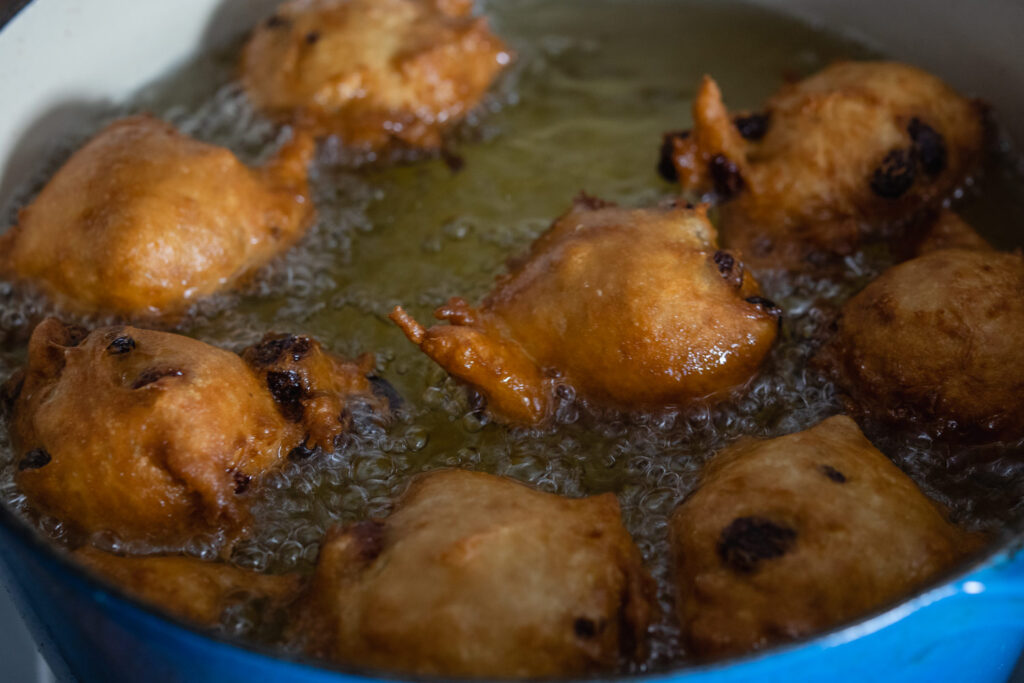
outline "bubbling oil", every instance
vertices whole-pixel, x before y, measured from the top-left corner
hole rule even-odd
[[[518,61],[484,105],[449,141],[449,153],[465,161],[460,171],[434,157],[396,165],[323,144],[310,172],[318,219],[303,242],[262,270],[245,290],[201,301],[173,329],[237,351],[271,331],[310,334],[342,354],[375,353],[379,375],[391,382],[405,401],[391,422],[360,414],[336,451],[285,465],[254,488],[254,533],[230,548],[231,563],[263,572],[311,572],[322,537],[335,524],[386,515],[413,475],[452,466],[506,475],[560,495],[578,496],[615,492],[626,522],[658,583],[662,618],[653,628],[650,657],[629,672],[665,670],[686,663],[673,613],[666,531],[669,514],[695,485],[702,465],[720,448],[743,435],[771,437],[807,428],[842,409],[833,384],[808,367],[828,322],[845,300],[889,265],[887,254],[872,251],[848,260],[843,275],[831,280],[772,277],[762,287],[787,313],[782,335],[762,371],[741,398],[714,408],[647,414],[602,414],[566,397],[558,407],[556,425],[543,430],[512,428],[491,422],[471,406],[465,391],[407,341],[386,315],[399,302],[421,321],[453,294],[477,299],[488,290],[508,257],[523,250],[581,190],[626,205],[648,205],[674,192],[653,170],[662,131],[688,127],[694,89],[705,71],[716,76],[734,109],[755,108],[788,77],[808,74],[839,58],[873,58],[874,51],[834,34],[736,2],[665,0],[524,0],[485,3],[494,27],[517,49]],[[77,143],[116,115],[151,110],[197,138],[229,147],[250,164],[265,159],[287,134],[252,110],[233,77],[235,49],[202,60],[143,91],[135,100],[92,121],[90,129],[73,133],[9,209],[9,216],[28,200]],[[1021,516],[1024,485],[1021,443],[959,449],[918,434],[868,431],[877,444],[962,524],[992,531]],[[1018,246],[1004,226],[1024,224],[1024,179],[1005,151],[959,199],[958,208],[1001,247]],[[47,310],[45,302],[5,288],[0,290],[0,367],[8,373],[22,361],[29,324]],[[223,626],[226,633],[275,640],[258,608],[230,609]],[[30,514],[14,484],[9,445],[2,443],[7,464],[0,485],[5,503]],[[208,560],[224,551],[221,538],[197,536],[182,551]],[[60,541],[68,533],[56,520],[39,519],[43,532]],[[101,545],[124,549],[120,540],[106,538]]]

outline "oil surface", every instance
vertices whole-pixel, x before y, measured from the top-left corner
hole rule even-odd
[[[665,529],[668,515],[694,485],[701,467],[716,450],[742,435],[775,436],[809,427],[840,409],[832,384],[805,367],[822,326],[840,305],[888,264],[883,253],[851,259],[843,281],[769,280],[764,288],[787,312],[784,331],[764,370],[745,396],[724,407],[682,414],[596,416],[565,403],[554,428],[538,432],[495,425],[472,411],[462,390],[413,346],[385,316],[399,302],[422,322],[451,295],[476,300],[488,290],[507,258],[523,249],[561,213],[580,190],[627,205],[647,205],[674,192],[653,170],[662,131],[689,127],[693,93],[703,73],[715,75],[732,109],[754,109],[787,78],[808,74],[839,58],[874,57],[868,48],[775,14],[732,2],[667,0],[497,0],[484,4],[495,29],[515,47],[519,59],[479,113],[453,137],[450,151],[466,162],[458,172],[439,158],[398,165],[366,163],[327,143],[311,171],[319,220],[301,245],[263,270],[247,290],[202,302],[176,331],[237,350],[273,331],[311,334],[340,354],[376,353],[379,374],[391,382],[406,401],[399,417],[387,426],[365,419],[337,451],[285,466],[258,486],[255,535],[233,546],[232,562],[269,572],[310,571],[325,531],[334,524],[385,514],[413,474],[442,467],[461,467],[508,475],[552,492],[575,496],[611,491],[618,494],[624,517],[660,585],[663,618],[654,628],[651,657],[633,671],[661,670],[685,663],[672,608]],[[970,449],[934,444],[922,435],[872,433],[878,445],[959,520],[975,528],[995,529],[1020,515],[1024,481],[1019,444]],[[283,134],[251,110],[233,78],[235,51],[210,56],[148,89],[116,113],[152,110],[200,139],[227,146],[251,163],[266,156]],[[1024,183],[1017,167],[1002,155],[959,200],[958,209],[1000,247],[1019,246],[1005,226],[1024,225]],[[8,372],[21,361],[28,322],[46,306],[5,289],[0,327],[7,337],[0,358]],[[9,219],[76,144],[104,122],[95,119],[87,130],[75,131],[6,214]],[[260,617],[242,611],[225,622],[228,632],[252,633]],[[185,550],[202,558],[218,554],[216,539],[198,538]],[[8,503],[23,509],[8,463],[1,490]],[[39,520],[45,531],[58,538],[65,532],[53,520]],[[124,547],[117,539],[97,539],[108,547]]]

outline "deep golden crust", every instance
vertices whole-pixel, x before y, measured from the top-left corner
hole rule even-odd
[[[583,499],[570,499],[539,492],[500,477],[463,471],[444,471],[417,478],[385,522],[362,522],[334,532],[324,543],[299,627],[312,636],[312,652],[346,663],[387,670],[446,676],[495,677],[569,676],[614,669],[621,656],[641,656],[654,605],[653,584],[643,567],[639,552],[621,522],[617,501],[612,494]]]
[[[589,401],[618,408],[637,409],[684,405],[696,400],[721,397],[747,382],[759,367],[777,335],[778,312],[771,303],[757,296],[758,286],[734,254],[715,249],[715,231],[700,208],[626,209],[583,198],[535,242],[526,256],[516,261],[477,310],[456,298],[435,313],[452,324],[425,330],[400,309],[392,316],[413,342],[453,375],[482,391],[492,411],[509,421],[530,423],[545,420],[551,411],[553,377],[576,388],[577,394]]]
[[[912,254],[918,256],[944,249],[958,248],[962,249],[985,250],[992,249],[991,245],[966,222],[954,212],[944,209],[939,212],[933,219],[922,222],[920,235],[911,235]]]
[[[745,439],[719,453],[704,470],[700,486],[674,513],[670,522],[679,618],[693,652],[705,658],[735,654],[807,635],[834,626],[892,602],[949,567],[982,540],[951,525],[914,483],[870,444],[850,418],[835,416],[804,432],[769,440]]]
[[[481,317],[463,298],[454,297],[434,314],[452,324],[425,329],[399,306],[389,316],[421,350],[448,372],[480,392],[486,401],[490,412],[509,422],[524,424],[539,423],[548,418],[553,410],[554,396],[553,378],[546,375],[520,344],[505,335],[477,322]]]
[[[255,371],[236,355],[187,337],[129,327],[101,328],[89,333],[49,318],[38,326],[30,339],[27,368],[4,388],[13,404],[10,427],[13,444],[20,459],[16,482],[36,510],[57,517],[70,527],[86,533],[111,532],[125,541],[144,541],[164,547],[174,546],[202,532],[220,531],[230,536],[241,531],[247,517],[247,492],[253,480],[278,464],[292,449],[305,444],[328,447],[349,422],[343,408],[350,396],[370,391],[364,372],[373,364],[368,357],[359,365],[326,353],[313,339],[295,337],[307,351],[297,362],[250,351],[249,361],[260,368]],[[297,396],[287,386],[275,394],[265,376],[255,374],[269,366],[295,373],[308,395]],[[289,415],[292,398],[298,403],[300,415]],[[281,344],[281,352],[292,354],[298,346]]]
[[[439,147],[443,131],[477,105],[495,77],[510,59],[510,52],[488,28],[485,19],[471,17],[472,2],[436,0],[292,0],[280,6],[275,15],[255,29],[242,54],[242,81],[255,104],[280,119],[291,120],[319,135],[337,135],[350,146],[378,149],[397,139],[410,147]]]
[[[940,80],[918,68],[891,62],[839,62],[800,82],[786,86],[767,102],[757,130],[734,124],[715,83],[706,76],[694,105],[694,130],[687,136],[670,138],[668,151],[684,189],[700,192],[717,191],[722,200],[720,229],[724,246],[740,250],[754,267],[798,269],[823,258],[850,254],[867,239],[884,237],[934,210],[972,172],[980,156],[984,137],[982,106],[957,94]]]
[[[151,315],[175,311],[234,282],[295,242],[309,225],[313,214],[306,181],[306,164],[314,151],[311,138],[301,134],[292,139],[263,170],[251,170],[238,161],[230,151],[188,138],[169,125],[146,115],[118,120],[103,130],[70,158],[29,206],[21,211],[17,225],[0,238],[0,268],[9,277],[30,281],[63,306],[81,312]]]
[[[933,429],[992,438],[1011,438],[1024,434],[1024,349],[1019,342],[1024,328],[1024,256],[980,248],[936,250],[889,269],[843,306],[835,334],[822,351],[819,360],[833,370],[839,384],[857,409],[890,420],[916,422]]]
[[[387,412],[386,401],[375,395],[368,377],[375,367],[372,354],[364,354],[355,361],[350,361],[324,349],[320,343],[307,336],[267,334],[261,342],[243,351],[242,357],[273,396],[282,415],[291,422],[302,424],[305,431],[304,445],[332,451],[338,437],[347,430],[352,420],[348,403],[355,398],[368,404],[376,412]]]
[[[237,355],[185,337],[129,327],[100,328],[78,341],[67,338],[67,327],[52,318],[38,325],[30,341],[27,371],[13,407],[11,430],[13,445],[22,458],[16,482],[34,508],[86,533],[112,532],[124,540],[143,540],[160,545],[175,544],[206,530],[237,527],[245,520],[245,490],[250,480],[277,464],[302,434],[282,418],[269,394]],[[41,448],[46,457],[32,457]]]
[[[284,607],[299,591],[300,581],[296,576],[271,576],[236,568],[217,562],[207,562],[183,556],[156,556],[132,557],[113,555],[87,546],[74,552],[74,559],[120,589],[171,614],[203,626],[216,626],[227,608],[244,600],[265,599]]]

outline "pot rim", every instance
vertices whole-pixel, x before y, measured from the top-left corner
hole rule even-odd
[[[0,8],[0,30],[25,8],[33,0],[10,0]]]

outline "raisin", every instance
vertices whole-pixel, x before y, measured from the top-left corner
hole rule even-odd
[[[576,619],[573,624],[573,628],[576,635],[581,638],[589,639],[595,637],[598,632],[598,627],[594,620],[582,617]]]
[[[765,312],[777,317],[780,329],[782,325],[783,313],[781,307],[771,300],[760,296],[753,296],[745,299],[746,302],[759,307]]]
[[[51,461],[51,455],[44,448],[35,448],[25,454],[18,464],[18,470],[38,469],[43,467]]]
[[[770,115],[766,113],[756,113],[744,116],[738,116],[733,119],[733,123],[740,135],[746,140],[755,141],[762,139],[765,135],[768,129],[770,121]]]
[[[307,393],[303,385],[301,376],[296,371],[267,372],[267,386],[283,415],[292,422],[300,422],[304,412],[304,407],[300,401],[306,397]]]
[[[714,261],[718,267],[721,274],[728,275],[732,270],[735,264],[735,260],[733,256],[727,252],[719,250],[715,252],[713,257]]]
[[[234,489],[234,493],[237,495],[243,494],[250,486],[252,480],[251,476],[238,471],[233,471]]]
[[[719,154],[710,159],[708,166],[715,192],[722,199],[731,199],[744,188],[745,184],[738,166],[724,155]]]
[[[928,175],[933,177],[939,175],[947,166],[947,151],[943,136],[930,126],[915,117],[910,122],[907,128],[909,134],[913,142],[913,151],[916,158],[921,167]]]
[[[847,480],[846,476],[840,471],[830,465],[824,464],[819,466],[819,470],[827,477],[834,482],[839,483],[845,483]]]
[[[312,347],[312,342],[309,337],[292,335],[284,339],[284,349],[290,354],[293,361],[298,362],[309,353]]]
[[[742,264],[736,260],[734,256],[727,251],[719,250],[713,254],[713,259],[718,269],[719,273],[727,283],[736,288],[741,287],[744,279],[744,269]]]
[[[689,131],[677,131],[664,134],[659,156],[659,160],[657,166],[657,171],[661,177],[670,182],[678,182],[679,178],[677,169],[674,162],[675,140],[680,139],[684,139],[689,136]]]
[[[284,350],[284,346],[285,338],[262,341],[252,349],[252,357],[256,364],[260,366],[267,366],[272,365],[277,362]]]
[[[311,31],[305,35],[305,40],[306,44],[311,45],[317,43],[320,39],[320,33],[316,31]]]
[[[765,518],[751,516],[737,518],[722,530],[717,547],[718,554],[722,562],[733,570],[743,573],[753,573],[761,561],[779,557],[787,553],[795,542],[798,533],[793,529],[776,523]]]
[[[128,353],[136,348],[136,342],[129,336],[119,336],[112,340],[107,347],[107,351],[112,355],[120,355]]]
[[[873,192],[880,197],[887,199],[897,199],[909,190],[915,179],[916,167],[914,156],[908,149],[894,149],[888,153],[871,177],[870,186]]]
[[[306,336],[288,335],[276,338],[264,340],[254,347],[253,354],[256,364],[263,366],[269,366],[278,362],[286,351],[291,355],[292,360],[298,362],[312,349],[312,341]]]

